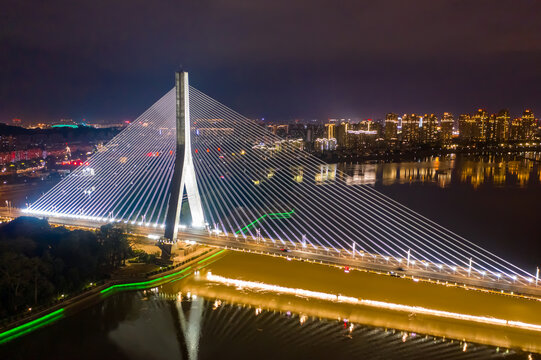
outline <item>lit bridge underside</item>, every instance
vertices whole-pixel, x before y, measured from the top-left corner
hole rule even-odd
[[[530,289],[530,293],[537,293],[537,277],[467,240],[366,185],[347,185],[344,173],[303,151],[301,141],[280,139],[253,121],[239,114],[194,88],[189,87],[189,106],[192,146],[191,150],[206,223],[206,230],[191,229],[191,219],[185,219],[180,236],[215,245],[274,252],[287,247],[298,257],[332,260],[388,270],[399,268],[424,276],[439,274],[451,280],[477,282],[489,287]],[[69,223],[100,224],[115,222],[132,226],[142,233],[163,234],[175,159],[176,121],[175,89],[172,89],[81,166],[24,211],[29,214],[65,219]]]

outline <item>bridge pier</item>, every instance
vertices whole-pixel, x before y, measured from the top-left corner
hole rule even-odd
[[[185,257],[190,254],[196,251],[199,247],[198,245],[193,243],[176,240],[177,241],[169,241],[167,238],[163,237],[156,242],[156,246],[161,250],[161,255],[159,261],[164,264],[169,264],[173,263],[174,257]]]
[[[159,240],[156,244],[161,251],[160,262],[161,263],[169,264],[172,263],[171,257],[172,257],[174,243],[171,242],[166,239]]]

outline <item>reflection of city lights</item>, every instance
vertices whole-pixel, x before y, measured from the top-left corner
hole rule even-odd
[[[533,162],[531,161],[526,164],[520,161],[502,160],[495,156],[488,157],[488,161],[463,161],[456,167],[455,160],[456,156],[452,154],[442,158],[437,157],[417,162],[408,162],[377,164],[358,164],[342,168],[347,185],[366,184],[372,184],[381,179],[382,185],[402,184],[414,182],[429,183],[435,183],[440,187],[444,188],[450,185],[452,178],[456,175],[460,182],[469,184],[476,188],[485,183],[490,183],[494,185],[505,185],[508,176],[515,177],[517,185],[522,187],[527,185],[530,178],[533,174]],[[535,176],[539,176],[541,181],[541,170],[538,170]],[[376,179],[376,173],[381,174]]]
[[[230,286],[235,286],[241,288],[255,289],[283,294],[306,297],[316,299],[371,307],[410,313],[422,314],[432,316],[481,323],[491,325],[508,327],[541,332],[541,325],[509,320],[451,312],[427,308],[419,306],[404,305],[387,302],[364,299],[360,299],[352,297],[296,288],[291,288],[269,284],[228,278],[212,274],[208,271],[207,276],[208,281],[220,283]]]

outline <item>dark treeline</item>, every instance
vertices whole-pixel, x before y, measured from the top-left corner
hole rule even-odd
[[[121,230],[110,225],[104,225],[97,232],[78,230],[71,231],[61,227],[52,228],[46,220],[27,217],[20,217],[0,227],[0,318],[21,312],[29,307],[50,302],[64,294],[81,290],[91,283],[105,278],[115,269],[122,265],[131,252],[127,237]]]

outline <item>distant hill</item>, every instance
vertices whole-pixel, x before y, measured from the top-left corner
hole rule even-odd
[[[0,136],[14,136],[16,147],[24,147],[30,145],[48,145],[65,142],[65,143],[80,142],[106,141],[118,134],[120,130],[116,128],[103,128],[99,129],[85,126],[80,126],[76,128],[66,127],[49,128],[43,129],[38,128],[34,129],[28,129],[3,123],[0,123]]]

